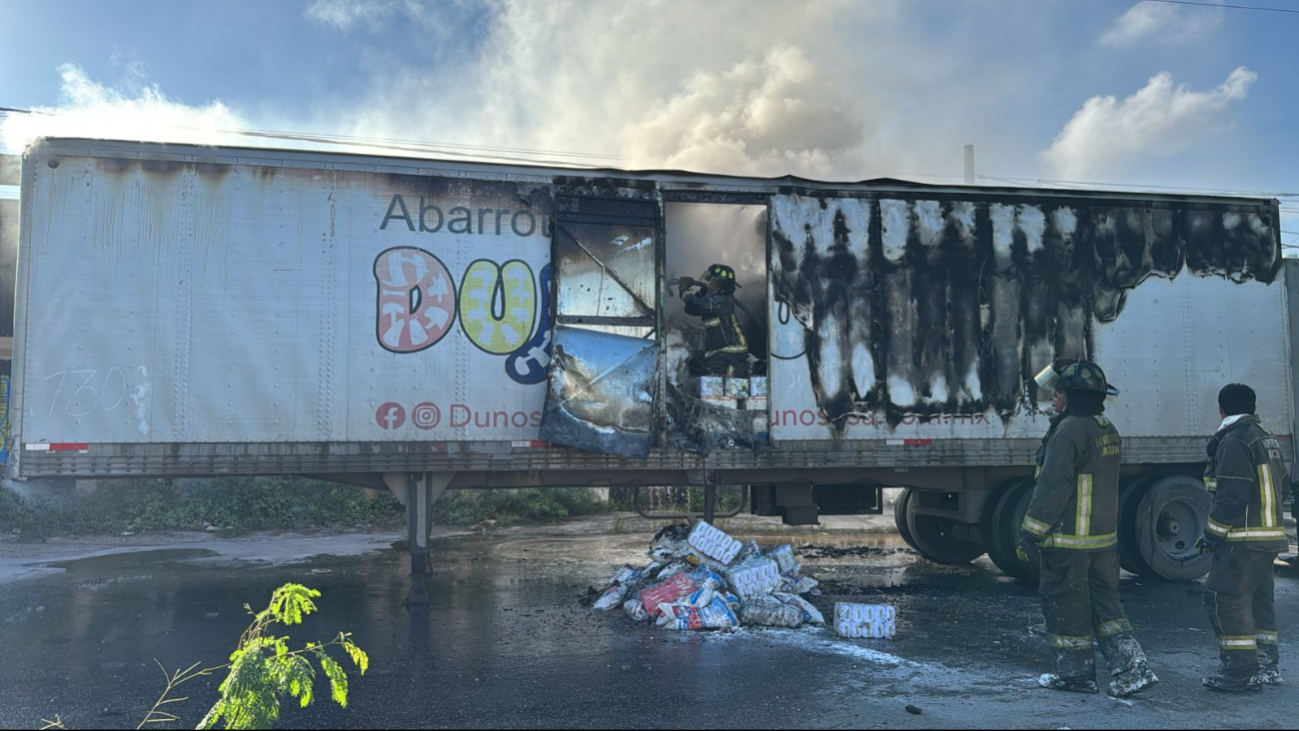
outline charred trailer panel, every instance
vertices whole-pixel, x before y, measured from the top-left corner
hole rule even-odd
[[[1127,437],[1198,437],[1217,428],[1216,389],[1234,377],[1256,383],[1265,423],[1278,434],[1291,433],[1290,379],[1247,375],[1285,373],[1290,356],[1276,208],[1267,206],[1136,205],[1084,200],[909,197],[835,198],[779,194],[773,202],[770,312],[776,333],[771,359],[774,440],[992,439],[1040,436],[1050,395],[1036,389],[1032,376],[1057,358],[1089,358],[1099,361],[1124,394],[1109,409]]]

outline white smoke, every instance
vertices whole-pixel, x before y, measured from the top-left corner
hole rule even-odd
[[[79,137],[217,144],[239,144],[240,137],[227,131],[248,127],[247,122],[217,99],[194,107],[171,100],[155,85],[140,85],[135,93],[109,87],[90,79],[79,66],[67,64],[60,67],[61,99],[59,106],[50,108],[36,107],[31,115],[8,115],[0,129],[0,139],[8,151],[17,152],[38,137]]]

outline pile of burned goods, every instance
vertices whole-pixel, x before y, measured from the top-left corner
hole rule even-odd
[[[606,590],[593,603],[595,610],[608,611],[621,606],[630,618],[642,622],[653,622],[660,627],[683,630],[723,630],[746,626],[796,628],[805,624],[824,625],[825,617],[809,600],[819,593],[816,579],[801,575],[801,566],[789,544],[763,550],[755,541],[741,542],[702,520],[693,525],[671,525],[656,534],[648,554],[652,562],[640,569],[626,564],[609,580]]]

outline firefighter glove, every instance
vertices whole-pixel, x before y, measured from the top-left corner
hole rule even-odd
[[[1209,534],[1205,534],[1196,543],[1197,552],[1202,555],[1206,554],[1210,554],[1216,551],[1223,541],[1223,538]]]
[[[1030,555],[1030,549],[1036,546],[1036,537],[1032,534],[1025,530],[1020,529],[1017,543],[1016,554],[1017,558],[1023,563],[1031,563]]]

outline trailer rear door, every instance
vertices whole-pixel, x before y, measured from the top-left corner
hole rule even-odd
[[[549,384],[540,437],[548,442],[607,454],[646,457],[655,441],[655,404],[659,388],[660,337],[661,327],[658,278],[661,238],[660,211],[655,201],[560,196],[558,200],[552,259],[555,269],[555,324]]]

